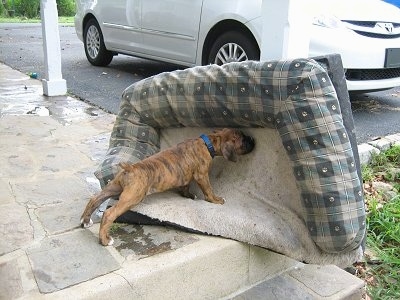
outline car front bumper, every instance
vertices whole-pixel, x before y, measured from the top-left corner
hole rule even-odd
[[[347,85],[349,91],[367,91],[388,89],[396,86],[400,86],[400,68],[385,68],[386,49],[400,48],[400,37],[392,38],[380,38],[366,37],[346,28],[340,29],[334,29],[317,26],[312,26],[312,30],[310,44],[310,56],[318,56],[333,53],[337,53],[341,55],[342,60],[346,75]]]

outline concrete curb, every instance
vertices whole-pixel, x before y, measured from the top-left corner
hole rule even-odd
[[[360,160],[360,164],[363,165],[368,164],[371,160],[373,154],[378,154],[382,151],[384,151],[390,148],[391,146],[396,145],[400,145],[400,133],[395,134],[384,137],[382,137],[373,141],[365,143],[358,145],[358,148]]]

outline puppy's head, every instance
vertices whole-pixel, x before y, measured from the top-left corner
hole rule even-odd
[[[243,132],[237,129],[225,128],[221,130],[215,131],[215,133],[220,139],[220,150],[224,158],[231,161],[236,162],[237,160],[237,156],[246,154],[250,152],[254,149],[255,143],[254,139],[250,136],[246,136]]]

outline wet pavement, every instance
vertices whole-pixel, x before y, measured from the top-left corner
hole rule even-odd
[[[125,260],[139,260],[160,253],[173,250],[200,240],[194,235],[177,231],[171,228],[138,226],[122,224],[114,225],[115,248],[109,249],[98,244],[98,225],[90,231],[79,228],[79,219],[85,205],[91,195],[100,189],[98,182],[93,173],[106,151],[115,116],[93,106],[67,96],[55,97],[43,97],[41,82],[1,64],[0,65],[0,210],[3,214],[0,225],[0,299],[13,299],[25,296],[37,296],[44,293],[52,293],[115,271],[123,267],[121,263]]]

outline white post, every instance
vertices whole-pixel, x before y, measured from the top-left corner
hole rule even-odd
[[[261,40],[261,60],[290,59],[304,57],[308,57],[309,50],[310,34],[313,14],[315,10],[315,0],[263,0],[262,5],[262,18],[263,26]]]
[[[62,79],[61,66],[61,53],[59,32],[58,25],[58,14],[56,0],[41,0],[40,5],[42,29],[44,56],[45,70],[45,77],[42,81],[44,95],[53,96],[65,95],[67,91],[66,81]]]

